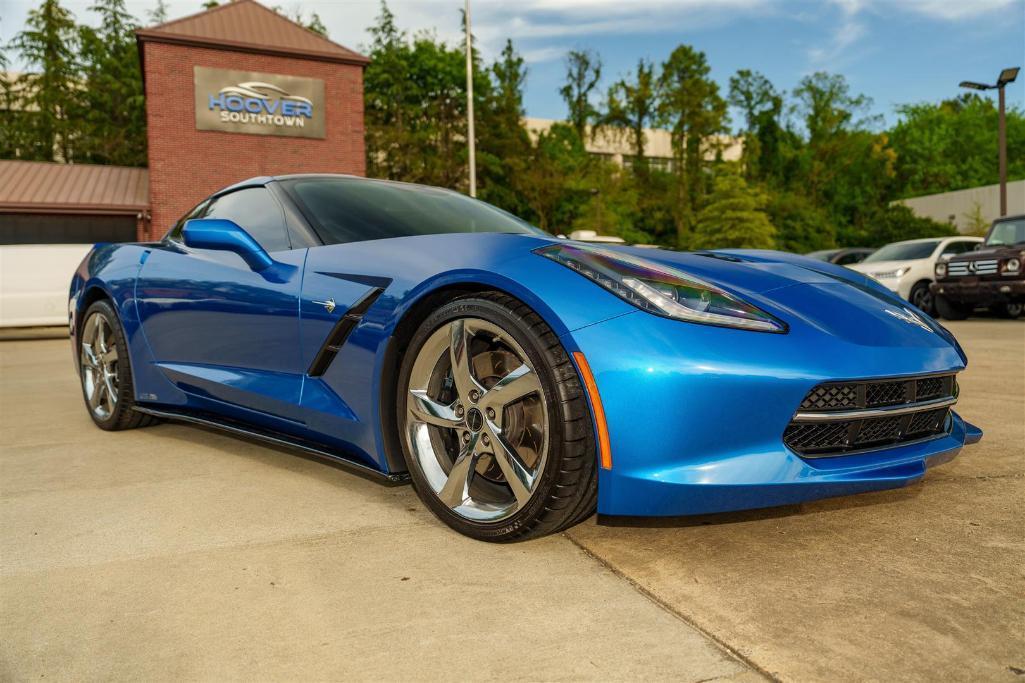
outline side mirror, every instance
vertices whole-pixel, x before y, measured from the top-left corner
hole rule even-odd
[[[976,243],[973,248],[974,252],[982,249],[984,245],[984,243]]]
[[[205,219],[193,219],[186,222],[182,232],[184,244],[190,248],[230,251],[238,254],[253,271],[263,271],[275,263],[265,250],[241,227],[232,221],[225,219],[207,218]]]

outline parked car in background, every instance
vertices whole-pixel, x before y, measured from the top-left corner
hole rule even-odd
[[[37,244],[33,245],[0,245],[0,327],[30,327],[68,325],[67,292],[71,274],[94,245],[88,244]]]
[[[984,241],[980,237],[960,237],[929,238],[897,242],[886,245],[871,254],[861,262],[850,266],[854,270],[868,274],[889,289],[931,316],[936,314],[930,286],[933,282],[935,265],[939,259],[946,259],[971,251]]]
[[[1000,317],[1017,318],[1022,312],[1025,301],[1025,271],[1022,266],[1025,259],[1025,214],[996,220],[992,225],[981,249],[965,253],[937,263],[935,267],[936,282],[931,286],[937,311],[943,318],[958,320],[967,318],[976,307],[986,307]]]
[[[831,263],[846,266],[861,262],[876,250],[872,248],[844,248],[842,249],[834,249],[814,251],[806,254],[806,256]]]

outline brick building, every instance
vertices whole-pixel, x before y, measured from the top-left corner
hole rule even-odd
[[[103,197],[113,192],[101,182],[85,183],[75,207],[56,207],[50,212],[45,201],[26,210],[20,196],[6,199],[0,191],[0,224],[19,226],[18,235],[40,235],[39,242],[53,241],[45,235],[58,227],[47,222],[59,213],[62,226],[69,224],[69,210],[81,212],[74,231],[62,228],[63,241],[84,242],[159,238],[177,218],[213,191],[252,176],[308,172],[365,174],[362,73],[368,59],[308,30],[253,0],[236,0],[218,7],[136,32],[145,84],[148,144],[148,171],[140,169],[139,177],[148,184],[148,205],[129,207],[140,219],[132,223],[93,211],[91,193]],[[125,174],[99,173],[89,176],[118,183]],[[0,243],[24,242],[5,229],[0,232]]]

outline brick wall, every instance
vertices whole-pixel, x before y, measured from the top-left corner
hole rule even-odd
[[[143,45],[149,152],[149,188],[152,211],[151,238],[159,238],[185,212],[209,194],[228,185],[255,176],[318,172],[365,175],[362,68],[358,66],[306,59],[260,55],[146,41]],[[196,130],[193,103],[193,70],[194,66],[272,73],[322,79],[325,86],[326,114],[326,139],[312,139]],[[140,239],[148,238],[140,232]]]

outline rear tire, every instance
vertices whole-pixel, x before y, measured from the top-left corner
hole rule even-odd
[[[526,305],[502,293],[483,293],[449,302],[430,315],[415,333],[403,357],[397,390],[397,409],[399,438],[413,486],[421,500],[438,518],[457,531],[474,539],[492,542],[520,541],[557,532],[589,516],[595,510],[597,497],[597,459],[591,415],[576,369],[552,329]]]
[[[973,305],[956,303],[951,301],[943,295],[937,294],[934,299],[936,309],[939,315],[944,319],[956,321],[968,319],[974,309]]]
[[[1023,304],[1015,302],[1003,302],[989,306],[990,312],[998,317],[1008,319],[1016,319],[1022,314]]]
[[[86,310],[78,336],[79,374],[86,406],[90,416],[97,426],[109,432],[146,426],[157,422],[156,418],[134,410],[134,387],[127,343],[116,312],[108,301],[100,300],[95,302]]]

